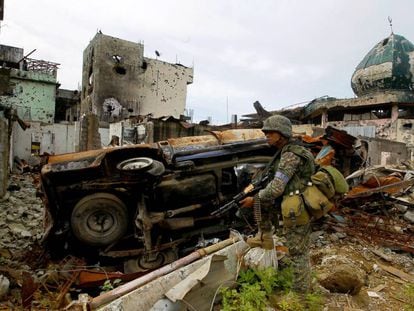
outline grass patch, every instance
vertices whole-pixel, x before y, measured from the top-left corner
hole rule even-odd
[[[222,299],[222,305],[221,310],[226,311],[236,311],[265,310],[267,306],[272,306],[282,311],[300,311],[304,310],[317,311],[322,310],[324,301],[323,297],[319,294],[315,293],[308,294],[304,298],[298,294],[292,291],[293,279],[293,271],[290,267],[277,271],[272,268],[262,269],[264,270],[249,269],[241,272],[237,281],[237,287],[232,289],[226,287],[221,289]]]
[[[404,310],[407,311],[414,311],[414,284],[409,284],[405,286],[403,293],[403,298],[406,303],[404,306]]]

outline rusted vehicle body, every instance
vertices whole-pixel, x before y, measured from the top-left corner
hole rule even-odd
[[[46,207],[46,230],[45,241],[54,252],[81,252],[84,257],[98,255],[111,258],[117,257],[127,259],[129,270],[136,271],[154,268],[175,259],[179,250],[189,241],[202,237],[207,238],[233,227],[244,221],[237,217],[234,210],[221,217],[211,216],[211,212],[226,202],[239,191],[248,182],[252,172],[263,166],[270,160],[274,151],[269,147],[261,130],[255,129],[212,132],[208,135],[170,139],[149,145],[136,145],[53,156],[50,156],[41,171],[42,188]]]

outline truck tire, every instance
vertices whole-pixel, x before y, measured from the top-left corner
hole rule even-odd
[[[161,175],[165,172],[165,168],[162,162],[145,157],[140,157],[138,158],[133,158],[125,160],[117,164],[117,168],[120,172],[121,176],[132,178],[140,178],[143,174],[152,176],[157,177]]]
[[[83,198],[77,203],[72,212],[71,219],[71,224],[72,232],[79,241],[91,246],[107,246],[119,240],[126,233],[128,225],[128,212],[126,206],[119,198],[112,194],[106,193],[96,193]]]

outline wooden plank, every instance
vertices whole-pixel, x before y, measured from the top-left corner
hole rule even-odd
[[[396,276],[405,281],[412,283],[414,283],[414,275],[411,275],[393,267],[380,264],[380,263],[377,264],[384,270]]]

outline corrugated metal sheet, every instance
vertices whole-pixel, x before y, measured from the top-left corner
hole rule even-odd
[[[341,128],[344,130],[349,134],[356,137],[359,136],[370,137],[374,138],[375,136],[376,130],[376,126],[349,126]]]

